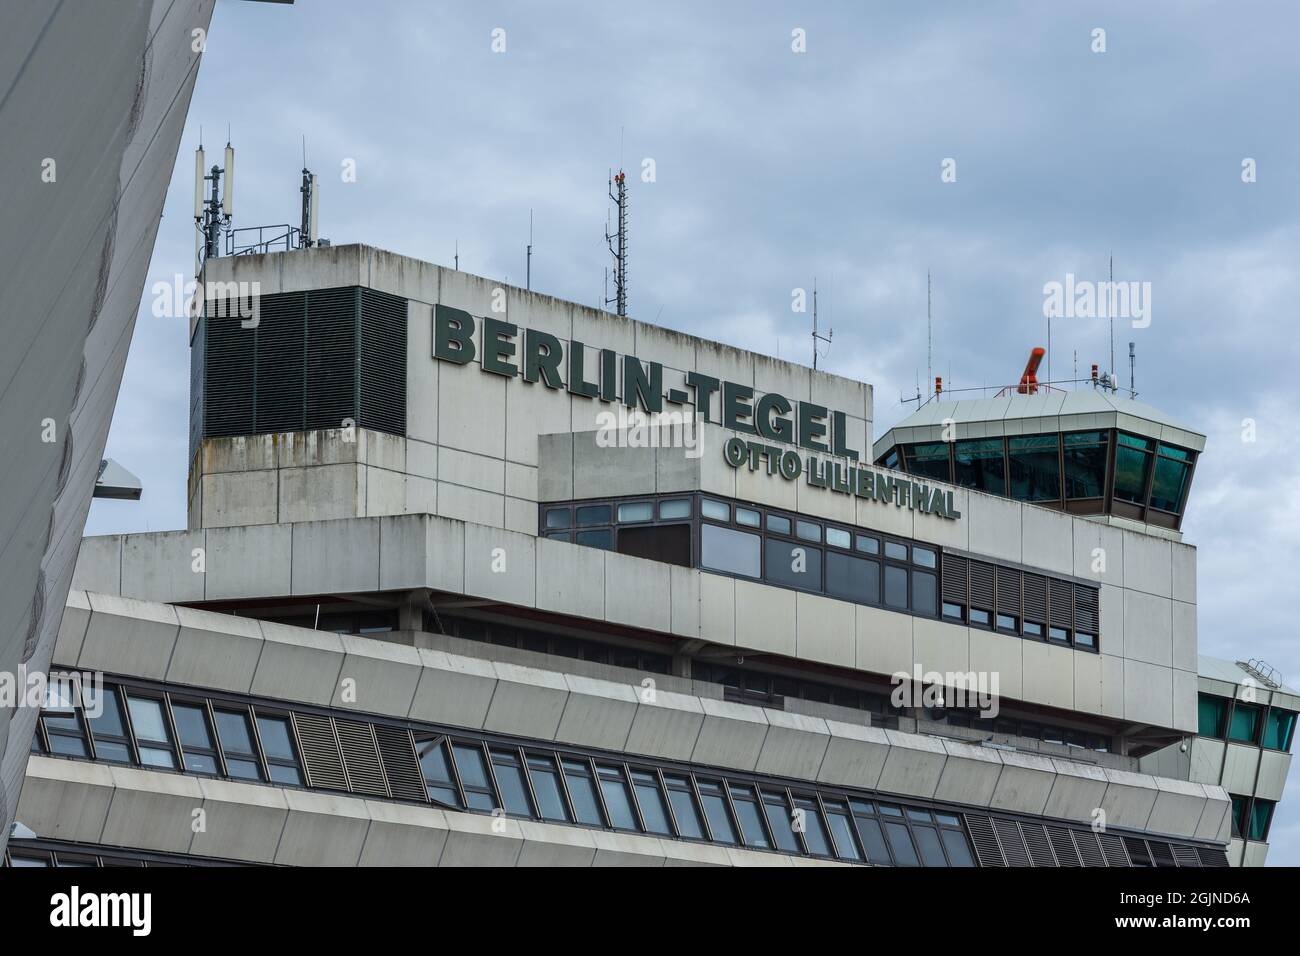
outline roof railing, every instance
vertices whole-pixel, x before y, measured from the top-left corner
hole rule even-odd
[[[905,404],[917,401],[919,409],[934,401],[941,401],[951,395],[979,393],[978,398],[990,398],[1015,397],[1021,394],[1029,395],[1020,391],[1023,386],[1019,383],[1007,385],[990,385],[951,389],[946,388],[925,398],[919,397],[900,399]],[[1116,394],[1123,394],[1130,399],[1136,398],[1137,392],[1131,389],[1117,387],[1106,387],[1098,380],[1090,378],[1059,380],[1052,382],[1039,382],[1034,385],[1035,392],[1030,394],[1063,394],[1078,390],[1082,386],[1089,386],[1097,391]],[[1063,386],[1076,386],[1071,388]]]

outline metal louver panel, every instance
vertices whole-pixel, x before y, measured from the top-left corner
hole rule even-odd
[[[984,867],[1002,867],[1006,865],[991,821],[988,817],[966,814],[965,819],[979,864]]]
[[[970,564],[970,575],[971,605],[977,607],[988,610],[993,610],[995,602],[994,566],[973,560]]]
[[[1198,855],[1197,848],[1183,845],[1174,845],[1172,849],[1175,860],[1179,867],[1185,867],[1200,868],[1202,865],[1200,856]]]
[[[1047,624],[1047,579],[1041,575],[1026,573],[1023,580],[1024,596],[1024,619],[1042,624]]]
[[[357,288],[312,290],[307,295],[306,363],[305,368],[306,406],[304,426],[307,430],[341,428],[346,418],[356,422],[357,331],[356,320]]]
[[[1215,847],[1199,847],[1197,850],[1202,866],[1219,868],[1229,866],[1226,852],[1223,848]]]
[[[390,791],[394,798],[422,801],[427,800],[427,790],[414,748],[411,733],[407,730],[378,725],[375,729],[381,758]]]
[[[304,401],[305,317],[306,293],[291,293],[260,297],[258,311],[258,324],[254,333],[256,348],[256,407],[254,428],[257,433],[293,431],[302,429]]]
[[[364,288],[360,290],[359,315],[359,380],[360,386],[358,423],[364,427],[404,436],[406,425],[406,384],[407,304],[406,299]]]
[[[243,435],[253,432],[255,383],[254,374],[254,331],[241,328],[239,317],[214,317],[215,303],[208,301],[209,312],[204,324],[206,339],[203,357],[204,399],[204,437]]]
[[[1176,862],[1169,844],[1163,841],[1151,840],[1147,842],[1151,852],[1154,866],[1164,868],[1171,868],[1176,866]]]
[[[303,761],[307,774],[310,786],[347,791],[347,782],[332,720],[318,715],[293,713],[293,719],[302,750]]]
[[[1057,862],[1045,829],[1042,824],[1022,823],[1021,829],[1031,862],[1034,866],[1049,867],[1057,867]]]
[[[1122,848],[1118,849],[1123,862],[1118,863],[1108,862],[1109,853],[1106,851],[1105,838],[1091,831],[1073,831],[1072,836],[1083,866],[1088,867],[1105,867],[1109,865],[1116,865],[1127,866],[1127,858],[1123,856]]]
[[[1049,579],[1050,617],[1050,625],[1068,628],[1073,628],[1074,613],[1073,604],[1073,586],[1068,582]]]
[[[349,788],[352,792],[377,796],[388,796],[389,794],[376,740],[371,724],[355,721],[336,719],[335,723]]]
[[[1123,841],[1132,865],[1138,867],[1148,867],[1153,865],[1145,840],[1133,837],[1124,837]]]
[[[994,826],[1008,866],[1021,867],[1029,865],[1029,856],[1024,844],[1018,825],[1012,821],[994,819]]]
[[[944,600],[964,605],[968,604],[968,584],[967,580],[968,562],[966,558],[944,553],[942,560],[942,596]]]
[[[1012,615],[1019,617],[1021,613],[1021,588],[1022,572],[1014,569],[998,567],[996,573],[996,584],[997,612]]]
[[[1047,826],[1046,831],[1059,866],[1064,867],[1078,867],[1083,865],[1077,849],[1069,831],[1060,827]],[[1096,850],[1097,858],[1100,859],[1100,851]]]
[[[189,458],[192,463],[204,435],[204,416],[206,408],[205,387],[206,318],[199,316],[191,343],[190,412]]]
[[[1122,841],[1119,837],[1108,834],[1100,834],[1098,837],[1108,865],[1112,867],[1127,867],[1131,865],[1127,852]]]
[[[1080,631],[1091,634],[1097,634],[1099,626],[1099,590],[1081,585],[1075,585],[1074,589],[1075,611],[1075,628]]]

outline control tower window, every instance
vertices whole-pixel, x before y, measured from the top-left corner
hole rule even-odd
[[[1059,436],[1055,434],[1008,438],[1008,458],[1011,481],[1011,496],[1017,500],[1035,502],[1061,500],[1061,481],[1059,447]]]
[[[1169,512],[1180,512],[1185,491],[1191,471],[1192,452],[1166,444],[1159,444],[1155,467],[1150,500],[1151,507]]]
[[[990,439],[961,441],[954,444],[955,481],[958,485],[1001,496],[1006,496],[1006,471],[1003,439]]]
[[[914,444],[905,448],[906,470],[910,474],[947,482],[951,482],[949,455],[949,443]]]
[[[1147,482],[1151,466],[1153,441],[1125,433],[1119,432],[1116,450],[1114,494],[1115,499],[1141,504],[1145,503]]]
[[[1103,497],[1105,489],[1108,442],[1108,433],[1103,431],[1066,433],[1063,437],[1064,445],[1063,453],[1066,497],[1070,499],[1099,499]]]

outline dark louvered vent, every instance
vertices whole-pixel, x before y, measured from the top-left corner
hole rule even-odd
[[[258,325],[256,331],[257,406],[254,427],[257,433],[279,432],[300,430],[302,426],[304,401],[303,379],[305,339],[305,314],[307,294],[265,295],[259,301]]]
[[[966,814],[965,819],[979,864],[983,867],[1002,867],[1006,865],[991,821],[988,817]]]
[[[1044,826],[1036,823],[1021,823],[1021,829],[1031,861],[1034,866],[1049,867],[1056,867],[1057,863]]]
[[[1020,833],[1019,826],[1013,821],[994,819],[994,826],[1008,866],[1021,867],[1029,865],[1029,856]]]
[[[371,724],[355,721],[336,719],[336,726],[346,774],[352,792],[377,796],[388,796],[388,790],[377,744]]]
[[[385,773],[392,796],[397,799],[422,800],[426,799],[426,787],[415,752],[410,731],[378,725],[375,729],[380,753]]]
[[[1077,849],[1069,831],[1061,827],[1047,826],[1046,830],[1059,866],[1064,867],[1080,867],[1082,863]],[[1097,856],[1100,860],[1100,851],[1097,849]]]
[[[1126,857],[1121,864],[1108,863],[1108,856],[1105,852],[1105,839],[1092,831],[1081,831],[1075,830],[1072,835],[1081,860],[1085,867],[1104,867],[1108,865],[1119,865],[1128,866]],[[1121,857],[1123,852],[1120,847]]]
[[[204,437],[243,435],[254,431],[255,380],[254,376],[255,330],[241,328],[240,317],[214,317],[210,313],[204,324],[206,335],[204,378],[205,415]]]
[[[1138,867],[1151,867],[1153,862],[1145,840],[1133,837],[1124,837],[1123,841],[1133,866]]]
[[[1202,865],[1200,857],[1195,847],[1183,845],[1173,845],[1172,849],[1176,862],[1179,867],[1185,867],[1200,868]]]
[[[302,754],[310,786],[347,791],[347,782],[331,718],[315,715],[294,713],[293,718],[302,748]]]
[[[1097,634],[1099,626],[1099,590],[1081,585],[1076,585],[1074,589],[1075,607],[1075,630],[1090,634]]]
[[[1219,847],[1199,847],[1197,850],[1202,866],[1219,868],[1229,866],[1228,858],[1224,849]]]
[[[1170,846],[1167,842],[1154,840],[1148,842],[1155,867],[1170,868],[1177,866],[1174,855]]]
[[[366,423],[366,427],[398,435],[405,434],[405,401],[407,344],[407,302],[403,298],[364,288],[360,291],[359,326],[360,330],[359,421]]]
[[[968,562],[966,558],[945,553],[942,562],[942,594],[945,601],[954,602],[964,605],[968,604]]]
[[[1030,573],[1025,573],[1024,578],[1024,619],[1042,624],[1046,624],[1047,606],[1047,579],[1043,576]]]
[[[1019,617],[1021,613],[1021,586],[1022,572],[1014,569],[999,567],[996,571],[996,589],[997,605],[996,609],[998,613],[1013,615]]]
[[[976,561],[971,561],[970,566],[970,578],[971,606],[993,611],[995,604],[995,597],[994,566]]]
[[[1118,837],[1110,834],[1099,834],[1099,840],[1108,865],[1112,867],[1127,867],[1131,865],[1130,861],[1122,840]]]
[[[256,326],[243,329],[241,316],[219,317],[219,302],[209,299],[207,317],[198,321],[192,355],[192,452],[201,438],[343,427],[349,419],[355,426],[404,435],[405,409],[407,300],[356,286],[260,296],[256,301]]]
[[[308,294],[307,314],[305,382],[306,391],[305,426],[307,430],[343,427],[347,418],[357,424],[356,386],[357,366],[357,288],[314,290]]]
[[[1050,620],[1050,625],[1066,628],[1072,628],[1074,616],[1073,605],[1073,587],[1070,583],[1049,578]]]

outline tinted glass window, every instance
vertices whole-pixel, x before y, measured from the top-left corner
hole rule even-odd
[[[701,839],[703,835],[698,807],[688,778],[666,774],[664,779],[668,787],[668,792],[679,835],[691,839]]]
[[[1263,746],[1267,748],[1284,751],[1290,750],[1297,715],[1293,712],[1273,708],[1268,712],[1263,739]]]
[[[826,801],[825,804],[828,824],[833,838],[837,855],[843,859],[859,861],[863,858],[856,842],[847,808],[843,805]]]
[[[1002,439],[956,442],[954,448],[955,470],[955,484],[998,495],[1006,495],[1005,468]]]
[[[578,822],[595,826],[603,825],[594,783],[590,769],[583,762],[563,760],[565,778],[572,801],[574,812]]]
[[[549,529],[569,528],[571,518],[570,511],[567,507],[547,509],[545,516],[545,527]]]
[[[936,552],[930,549],[917,546],[913,546],[912,551],[912,557],[913,563],[926,568],[936,568],[937,562]]]
[[[569,817],[562,792],[557,769],[554,760],[548,757],[529,755],[527,759],[529,775],[541,817],[550,820],[568,821]]]
[[[1234,705],[1231,718],[1229,737],[1232,741],[1247,743],[1254,743],[1257,735],[1260,715],[1260,707],[1243,703],[1239,701]]]
[[[1064,437],[1065,482],[1066,496],[1073,499],[1100,497],[1104,495],[1108,453],[1107,432],[1086,432],[1082,433],[1067,433]]]
[[[918,866],[919,862],[907,828],[904,824],[895,822],[885,822],[885,828],[891,850],[898,866]]]
[[[668,812],[664,796],[659,786],[657,775],[652,771],[632,770],[632,780],[638,806],[647,831],[654,833],[668,835],[672,832],[668,817]]]
[[[648,521],[653,518],[653,504],[649,502],[635,502],[631,503],[622,503],[618,505],[618,522],[633,522]]]
[[[905,446],[906,469],[910,474],[927,477],[947,482],[951,480],[949,465],[949,443],[930,443]]]
[[[831,852],[825,827],[816,800],[809,798],[795,797],[796,810],[800,813],[797,819],[802,821],[804,839],[809,852],[815,855],[829,856]]]
[[[793,818],[782,794],[775,792],[763,791],[763,810],[778,848],[787,853],[799,853],[801,849],[793,828]]]
[[[815,542],[820,542],[822,529],[820,525],[813,522],[800,520],[796,519],[796,536],[803,540]]]
[[[1274,806],[1273,802],[1259,799],[1253,801],[1248,839],[1260,841],[1267,839],[1272,814]]]
[[[128,696],[128,708],[139,745],[140,760],[144,765],[168,768],[175,768],[175,759],[170,746],[170,741],[161,704],[158,700]]]
[[[788,517],[770,514],[767,517],[767,527],[770,532],[786,535],[791,534],[791,521]]]
[[[771,843],[767,837],[759,810],[758,801],[753,788],[732,785],[730,789],[732,800],[746,845],[766,849],[771,848]]]
[[[938,833],[934,828],[927,826],[920,826],[913,829],[913,834],[920,851],[921,858],[926,867],[944,867],[948,865],[941,845]]]
[[[610,528],[578,531],[575,536],[576,543],[580,545],[607,550],[611,550],[613,546],[613,534]]]
[[[756,578],[761,575],[760,536],[714,525],[701,525],[701,567]]]
[[[879,540],[873,536],[857,534],[855,544],[857,550],[869,554],[879,554],[880,547]]]
[[[611,505],[606,504],[579,506],[575,509],[576,524],[580,526],[589,526],[610,523],[612,515]]]
[[[886,865],[890,864],[891,860],[880,825],[876,819],[855,815],[857,830],[869,862]]]
[[[704,517],[725,522],[730,520],[730,507],[728,503],[706,498],[702,500],[701,511]]]
[[[736,835],[720,784],[701,781],[699,787],[704,809],[714,841],[729,844],[736,844]]]
[[[493,770],[503,807],[509,814],[532,817],[532,811],[527,793],[527,788],[520,760],[516,753],[505,751],[492,751]]]
[[[689,518],[691,514],[691,503],[689,499],[673,499],[659,502],[659,515],[662,520]]]
[[[892,565],[885,565],[885,584],[884,593],[886,606],[898,609],[906,609],[908,605],[907,586],[907,580],[908,574],[905,568]]]
[[[1119,432],[1116,454],[1113,497],[1127,501],[1140,503],[1144,501],[1147,480],[1152,457],[1150,451],[1153,443],[1149,440]]]
[[[880,599],[880,564],[876,561],[852,556],[828,550],[826,557],[826,578],[825,587],[828,594],[859,603],[878,604]]]
[[[1058,452],[1058,436],[1053,435],[1008,438],[1008,454],[1011,483],[1011,496],[1021,501],[1037,501],[1061,498],[1061,479]]]
[[[1161,455],[1156,458],[1150,503],[1152,507],[1171,512],[1178,512],[1181,506],[1184,491],[1190,472],[1190,466],[1188,462],[1165,457],[1164,452],[1168,446],[1161,446]]]
[[[761,527],[761,517],[759,512],[754,510],[737,506],[735,510],[735,520],[736,524],[744,526],[757,528]]]
[[[885,546],[885,553],[886,557],[893,560],[906,561],[908,558],[908,547],[904,543],[893,541],[886,541]]]
[[[831,527],[826,528],[826,543],[840,548],[849,549],[852,547],[852,536],[847,530]]]
[[[624,829],[637,829],[637,821],[632,807],[630,794],[620,768],[612,766],[602,765],[598,769],[601,792],[612,827]]]
[[[912,610],[916,613],[922,615],[935,616],[937,612],[937,579],[935,574],[928,572],[912,571]]]
[[[768,539],[764,544],[766,580],[799,589],[818,591],[822,589],[822,553],[820,549],[777,539]]]
[[[453,806],[459,806],[459,799],[448,762],[445,748],[440,740],[417,741],[419,761],[429,797],[434,801]]]
[[[964,835],[959,831],[946,829],[941,831],[942,839],[950,861],[953,867],[974,867],[974,862]]]

